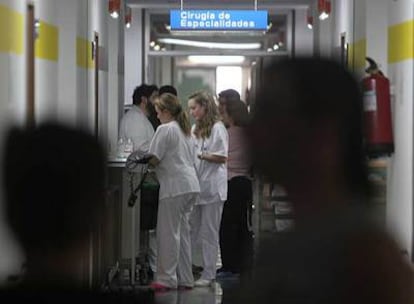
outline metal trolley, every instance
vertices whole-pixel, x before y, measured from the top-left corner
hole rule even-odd
[[[128,159],[126,165],[127,170],[130,172],[130,195],[128,201],[128,206],[134,209],[139,195],[140,201],[139,223],[140,231],[140,249],[138,257],[136,257],[135,246],[135,235],[136,231],[135,218],[135,213],[132,209],[131,216],[132,223],[131,265],[131,284],[148,285],[151,279],[151,270],[149,262],[149,231],[155,229],[157,221],[159,189],[159,184],[154,173],[148,166],[149,157],[138,158],[133,152]],[[141,178],[137,186],[134,178],[137,174],[137,168],[139,164],[141,169],[139,174]]]

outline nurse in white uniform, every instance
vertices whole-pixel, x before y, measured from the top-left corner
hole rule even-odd
[[[157,129],[149,147],[149,154],[153,156],[149,164],[154,166],[160,184],[157,229],[157,246],[158,250],[157,269],[154,281],[151,285],[153,289],[158,290],[181,288],[192,288],[194,284],[194,278],[192,273],[191,246],[189,219],[190,213],[199,195],[200,189],[194,165],[194,145],[192,140],[190,123],[176,96],[165,92],[155,102],[155,108],[161,124]]]
[[[216,264],[218,256],[219,246],[219,231],[224,201],[227,199],[227,170],[226,163],[228,152],[228,136],[227,131],[224,125],[221,121],[216,104],[212,96],[205,92],[197,92],[189,97],[188,105],[191,114],[194,118],[196,122],[192,129],[192,135],[195,142],[196,150],[196,167],[201,189],[200,194],[200,198],[193,210],[190,223],[191,227],[192,244],[193,248],[201,248],[203,268],[200,279],[195,282],[195,286],[201,287],[211,285],[216,277]]]

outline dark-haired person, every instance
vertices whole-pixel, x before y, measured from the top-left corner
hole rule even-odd
[[[150,146],[149,153],[152,157],[150,162],[155,168],[160,185],[157,227],[156,233],[158,254],[157,259],[157,270],[154,282],[150,285],[156,290],[162,290],[180,288],[191,288],[195,285],[192,270],[191,245],[189,219],[190,213],[199,196],[200,188],[194,164],[194,147],[191,137],[191,126],[187,115],[176,96],[165,92],[155,100],[155,108],[161,124],[157,129]]]
[[[229,103],[241,100],[239,92],[233,89],[228,89],[221,91],[218,95],[218,109],[221,116],[225,115],[224,114],[225,108],[227,103]]]
[[[162,95],[164,93],[169,93],[175,96],[178,96],[177,90],[174,86],[170,85],[164,85],[159,88],[159,95]]]
[[[119,131],[119,137],[122,138],[124,143],[126,143],[128,139],[131,139],[133,144],[133,151],[139,150],[144,152],[148,150],[151,139],[154,134],[154,130],[148,118],[148,106],[150,102],[150,98],[153,93],[153,87],[143,84],[134,89],[132,98],[133,104],[130,110],[126,113],[125,113],[120,122]]]
[[[413,303],[413,270],[401,253],[395,241],[370,218],[369,202],[370,196],[363,133],[363,103],[359,84],[349,72],[336,62],[321,58],[297,58],[274,61],[265,68],[249,129],[253,159],[256,170],[276,184],[282,185],[287,191],[295,213],[295,230],[281,237],[261,242],[253,277],[241,292],[241,303],[355,303],[359,304],[374,303]]]
[[[149,118],[152,105],[151,99],[155,97],[156,87],[146,84],[142,84],[134,89],[132,98],[133,100],[133,104],[130,110],[124,114],[120,122],[119,131],[119,137],[124,141],[122,142],[127,143],[128,139],[131,139],[133,144],[133,152],[138,151],[143,154],[148,151],[151,140],[154,134],[154,127]],[[149,252],[148,257],[151,270],[150,277],[156,270],[156,249],[155,232],[152,230],[149,231],[149,241],[148,248]],[[134,183],[139,183],[138,177],[134,175]]]
[[[161,123],[157,116],[157,113],[155,109],[155,100],[158,96],[159,95],[158,88],[154,83],[153,85],[149,85],[149,90],[150,88],[148,99],[147,110],[148,108],[148,118],[155,131]]]
[[[250,229],[249,217],[252,199],[251,163],[245,128],[248,122],[248,112],[246,104],[238,99],[227,103],[222,114],[222,119],[227,128],[229,139],[228,158],[227,162],[228,180],[228,190],[227,199],[224,204],[222,217],[220,227],[220,245],[222,266],[218,271],[217,277],[221,278],[238,275],[245,270],[245,263],[250,253],[247,249],[251,234]]]
[[[90,236],[96,233],[102,222],[104,212],[106,159],[102,146],[91,133],[54,123],[44,123],[31,129],[13,128],[7,134],[4,148],[3,171],[7,221],[24,251],[26,268],[21,280],[14,286],[0,289],[0,303],[72,303],[79,301],[106,303],[149,303],[154,293],[139,292],[132,294],[105,293],[97,289],[90,289],[88,276],[85,271],[90,252]]]

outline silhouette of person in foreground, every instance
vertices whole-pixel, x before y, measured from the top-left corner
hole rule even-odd
[[[275,61],[264,70],[263,79],[253,110],[253,117],[249,130],[254,165],[258,172],[268,177],[272,181],[285,187],[295,210],[295,230],[290,233],[274,235],[260,246],[252,280],[241,288],[241,303],[413,303],[413,273],[393,239],[370,218],[369,201],[370,193],[362,134],[362,99],[358,84],[348,72],[338,64],[324,59],[296,58]]]
[[[19,285],[1,289],[0,298],[20,299],[45,301],[72,302],[77,299],[95,299],[105,303],[121,300],[132,300],[136,302],[149,296],[143,293],[132,295],[104,294],[98,290],[90,290],[88,272],[90,237],[98,228],[103,214],[105,182],[105,157],[101,144],[90,134],[53,123],[46,123],[38,127],[27,129],[12,128],[7,135],[5,146],[3,176],[5,192],[7,219],[25,254],[26,262],[26,270]]]

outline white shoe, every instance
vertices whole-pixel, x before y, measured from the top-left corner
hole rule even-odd
[[[208,287],[212,285],[213,281],[213,280],[202,279],[198,279],[198,280],[194,282],[194,286],[197,287]]]

